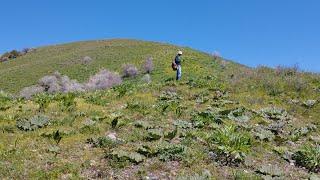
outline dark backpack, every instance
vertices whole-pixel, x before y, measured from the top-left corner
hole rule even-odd
[[[174,72],[175,71],[177,70],[177,64],[173,61],[171,66]]]

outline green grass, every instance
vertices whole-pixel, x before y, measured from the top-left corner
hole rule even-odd
[[[254,69],[220,58],[215,59],[208,54],[188,48],[159,43],[129,40],[110,40],[81,42],[39,48],[34,52],[10,61],[0,64],[0,88],[8,93],[0,92],[0,179],[76,179],[101,178],[136,179],[155,176],[161,179],[172,178],[225,179],[260,179],[269,174],[261,174],[260,167],[266,164],[276,165],[282,173],[280,178],[289,179],[307,179],[311,174],[300,166],[305,166],[317,172],[318,168],[315,148],[302,151],[301,158],[305,164],[290,166],[287,154],[300,152],[298,148],[307,143],[317,148],[315,137],[319,137],[320,97],[320,76],[316,74],[297,72],[287,69],[276,70],[264,67]],[[36,84],[39,78],[56,71],[83,82],[102,68],[110,69],[121,73],[122,64],[131,63],[140,68],[149,56],[153,56],[154,70],[151,74],[152,82],[148,85],[141,81],[142,74],[135,78],[124,78],[124,84],[108,90],[60,95],[41,94],[30,101],[12,97],[9,93],[15,95],[24,87]],[[184,51],[183,78],[178,82],[174,81],[175,72],[171,70],[171,62],[179,48]],[[271,118],[262,114],[260,110],[275,107],[287,111],[289,118]],[[255,138],[257,131],[262,130],[273,132],[273,136],[267,141]],[[22,119],[36,128],[18,128],[17,123]],[[31,119],[42,116],[48,118],[49,122],[39,126],[39,122]],[[94,61],[86,66],[81,63],[81,59],[89,55]],[[308,100],[318,100],[314,106],[308,108],[303,104]],[[295,136],[293,143],[291,135],[297,132],[304,135]],[[279,153],[275,152],[276,147],[282,147],[283,152]],[[116,140],[106,136],[116,133]],[[231,160],[223,156],[231,156],[232,163],[221,162]],[[219,157],[211,158],[212,151]],[[309,127],[313,127],[312,131],[304,132]]]

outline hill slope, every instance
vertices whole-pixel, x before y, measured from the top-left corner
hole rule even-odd
[[[319,133],[320,101],[320,77],[316,74],[299,72],[296,68],[283,68],[272,69],[265,67],[253,69],[216,57],[187,48],[158,43],[128,40],[109,40],[73,43],[39,48],[35,51],[13,60],[0,64],[0,88],[11,93],[17,93],[24,87],[36,84],[40,78],[56,71],[84,83],[99,70],[104,68],[121,73],[123,64],[132,63],[140,69],[147,57],[153,57],[154,69],[150,74],[152,82],[148,83],[141,78],[145,75],[141,70],[137,77],[123,78],[122,84],[106,90],[72,93],[38,94],[28,101],[0,91],[0,178],[19,179],[98,179],[104,178],[127,179],[211,179],[260,179],[264,178],[301,179],[316,177],[320,170],[320,138]],[[176,82],[170,63],[179,48],[184,51],[183,76],[182,81]],[[92,63],[83,63],[84,56],[92,57]]]
[[[39,48],[34,52],[10,61],[0,64],[0,72],[1,76],[0,83],[0,89],[11,92],[19,92],[24,87],[28,86],[37,82],[37,80],[46,75],[58,71],[69,76],[70,78],[84,81],[88,79],[90,75],[95,73],[102,68],[106,68],[115,71],[121,71],[121,66],[126,63],[132,63],[138,66],[142,64],[147,57],[153,57],[156,68],[153,76],[160,77],[169,77],[172,73],[170,70],[170,62],[174,57],[179,47],[165,44],[130,40],[107,40],[105,41],[93,41],[73,43],[62,45],[51,46]],[[205,64],[209,63],[210,56],[185,47],[184,49],[186,55],[185,60],[189,62],[187,68],[191,67],[195,69],[195,73],[200,68],[206,67]],[[93,61],[90,65],[86,66],[82,65],[82,59],[86,56],[92,57]]]

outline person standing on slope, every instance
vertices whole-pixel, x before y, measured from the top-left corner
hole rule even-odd
[[[181,63],[182,61],[181,57],[182,55],[182,51],[178,51],[178,54],[176,56],[174,61],[176,65],[177,70],[175,71],[177,71],[176,76],[176,80],[180,80],[182,75]]]

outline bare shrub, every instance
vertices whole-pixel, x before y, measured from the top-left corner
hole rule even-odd
[[[83,63],[81,64],[89,64],[94,60],[90,57],[88,56],[84,56],[86,57],[83,57],[81,62]]]
[[[46,92],[53,93],[60,92],[61,87],[58,82],[57,75],[61,75],[57,73],[54,74],[56,75],[50,75],[42,77],[38,82],[38,84],[42,87],[43,87]]]
[[[212,56],[214,60],[221,59],[221,55],[218,51],[214,51],[212,54]]]
[[[45,76],[39,80],[38,84],[42,87],[43,87],[46,92],[50,93],[65,92],[63,93],[71,92],[84,91],[85,89],[83,85],[79,83],[75,80],[69,80],[71,79],[67,76],[62,76],[59,72],[55,72],[53,75]]]
[[[31,48],[25,48],[21,50],[21,54],[24,55],[28,53],[30,53],[36,50],[37,49]]]
[[[23,88],[20,92],[20,97],[22,97],[26,99],[31,99],[33,95],[34,95],[44,92],[45,89],[42,87],[38,85],[34,85],[32,86]]]
[[[132,64],[124,64],[123,67],[123,76],[126,77],[136,77],[138,74],[138,69]]]
[[[301,75],[297,75],[293,76],[287,77],[286,76],[285,81],[287,88],[289,88],[297,92],[301,92],[307,88],[308,84],[304,79],[304,78],[301,77]]]
[[[144,64],[143,68],[145,73],[151,73],[152,72],[154,67],[153,64],[153,59],[154,58],[150,57],[148,58],[147,58]]]
[[[7,57],[0,57],[0,62],[5,62],[9,60],[9,58]]]
[[[295,65],[291,67],[279,66],[276,67],[275,71],[277,75],[288,76],[293,76],[298,74],[299,72],[299,66],[297,65]]]
[[[107,89],[112,87],[116,85],[118,85],[122,83],[122,80],[119,74],[103,69],[104,70],[102,70],[93,76],[90,77],[88,83],[85,84],[87,90],[94,90]]]
[[[62,76],[60,80],[61,86],[61,92],[66,92],[64,93],[71,92],[77,92],[84,91],[85,89],[84,85],[80,83],[79,84],[76,80],[72,80],[67,76]]]
[[[106,70],[102,70],[95,75],[90,77],[89,81],[85,84],[79,83],[75,80],[70,79],[68,76],[63,76],[58,72],[53,73],[53,75],[49,75],[45,76],[39,80],[37,85],[32,86],[24,88],[20,92],[20,96],[29,99],[34,95],[43,92],[54,93],[63,92],[61,93],[75,92],[79,92],[87,90],[92,90],[107,89],[122,83],[122,80],[118,73],[114,73]]]

